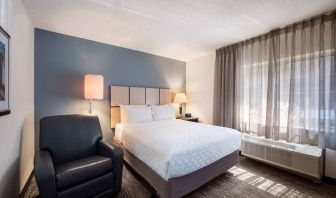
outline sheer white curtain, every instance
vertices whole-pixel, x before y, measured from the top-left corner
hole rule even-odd
[[[335,39],[336,35],[335,12],[314,19],[273,31],[267,34],[234,45],[235,61],[227,62],[216,62],[216,72],[222,67],[227,69],[232,67],[234,75],[232,83],[219,84],[220,81],[215,81],[215,109],[219,108],[218,103],[224,102],[216,93],[224,86],[226,90],[234,89],[233,93],[225,92],[221,95],[231,99],[229,105],[234,106],[234,111],[222,111],[223,116],[219,116],[218,111],[214,113],[214,120],[220,125],[232,127],[250,134],[278,140],[314,145],[336,149],[336,98]],[[222,123],[218,122],[222,117],[234,117],[230,122],[224,121]],[[217,59],[226,56],[217,52]],[[227,54],[231,52],[220,49]]]

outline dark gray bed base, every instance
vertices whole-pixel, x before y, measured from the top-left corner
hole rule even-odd
[[[135,171],[141,176],[147,180],[156,191],[157,194],[162,198],[174,198],[181,197],[193,191],[207,183],[216,177],[222,174],[239,162],[239,152],[238,150],[205,167],[187,175],[169,179],[170,180],[166,181],[143,162],[136,157],[125,149],[122,144],[118,140],[114,138],[113,143],[119,146],[123,149],[124,155],[124,161]]]

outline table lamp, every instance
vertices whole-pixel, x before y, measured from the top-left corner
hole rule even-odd
[[[179,110],[180,115],[182,118],[182,105],[180,104],[184,104],[187,103],[187,98],[185,94],[186,93],[176,93],[173,103],[176,103],[180,105]]]

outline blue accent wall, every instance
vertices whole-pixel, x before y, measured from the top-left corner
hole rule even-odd
[[[79,38],[52,32],[40,29],[35,29],[35,114],[36,130],[38,135],[39,121],[41,117],[52,115],[83,113],[88,113],[89,106],[89,102],[84,99],[84,74],[99,74],[104,76],[104,100],[100,101],[93,101],[93,113],[98,115],[100,120],[104,135],[104,138],[112,138],[112,131],[110,127],[109,85],[116,85],[171,88],[177,91],[185,91],[186,71],[186,66],[185,62],[175,60],[141,52]]]

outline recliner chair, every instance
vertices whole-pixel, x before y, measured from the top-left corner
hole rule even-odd
[[[41,198],[61,198],[110,197],[121,190],[121,186],[123,162],[123,154],[121,149],[115,146],[102,141],[102,134],[98,116],[82,115],[62,115],[60,116],[51,116],[40,119],[40,151],[36,152],[34,159],[34,172],[38,186]]]

